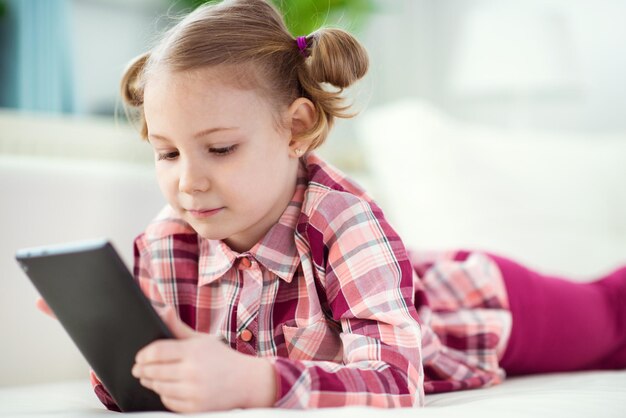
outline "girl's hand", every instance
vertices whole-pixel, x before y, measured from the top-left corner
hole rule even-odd
[[[163,314],[163,319],[177,339],[155,341],[139,351],[136,357],[136,363],[131,373],[140,380],[141,384],[159,394],[164,405],[169,409],[176,412],[201,412],[215,410],[227,410],[235,408],[268,407],[273,405],[275,397],[275,379],[273,367],[267,360],[238,353],[222,343],[217,337],[206,334],[195,332],[178,318],[173,309],[169,308]]]
[[[43,298],[39,297],[36,301],[35,305],[36,305],[37,309],[38,309],[45,314],[55,319],[56,319],[56,316],[48,305]]]

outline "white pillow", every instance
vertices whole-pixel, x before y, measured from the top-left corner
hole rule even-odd
[[[508,256],[547,273],[563,274],[582,279],[606,272],[626,261],[626,135],[595,135],[518,132],[461,123],[452,119],[425,102],[405,99],[364,113],[356,126],[376,188],[375,193],[387,215],[409,247],[420,249],[466,248],[487,250]]]

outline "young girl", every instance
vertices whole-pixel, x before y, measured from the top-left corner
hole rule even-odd
[[[135,275],[142,289],[159,310],[178,339],[157,341],[138,352],[132,373],[146,387],[155,391],[171,411],[191,412],[254,407],[308,408],[349,405],[404,407],[424,405],[424,394],[495,385],[509,374],[626,367],[626,268],[595,282],[580,284],[540,275],[500,256],[479,252],[408,253],[379,208],[364,191],[312,152],[324,142],[335,117],[349,116],[339,93],[367,73],[367,53],[351,35],[337,29],[322,29],[306,37],[291,37],[277,11],[264,0],[227,0],[219,4],[200,7],[171,29],[157,47],[131,62],[121,84],[125,101],[136,110],[142,124],[142,135],[154,149],[158,182],[169,204],[135,241]],[[109,409],[116,409],[116,404],[92,373],[96,394]]]

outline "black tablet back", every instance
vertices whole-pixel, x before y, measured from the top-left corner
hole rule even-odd
[[[171,334],[134,280],[131,274],[111,244],[105,240],[100,240],[56,246],[43,247],[21,250],[16,254],[16,258],[36,288],[47,303],[120,408],[124,411],[166,410],[157,394],[141,385],[131,372],[136,353],[143,347],[157,339],[172,338]]]

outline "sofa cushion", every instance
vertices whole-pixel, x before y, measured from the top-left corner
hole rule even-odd
[[[608,271],[626,260],[626,134],[575,134],[517,131],[474,125],[455,120],[423,101],[407,100],[374,109],[362,115],[357,127],[381,204],[407,244],[414,248],[465,248],[484,249],[510,256],[533,267],[556,274],[565,274],[582,280]]]

